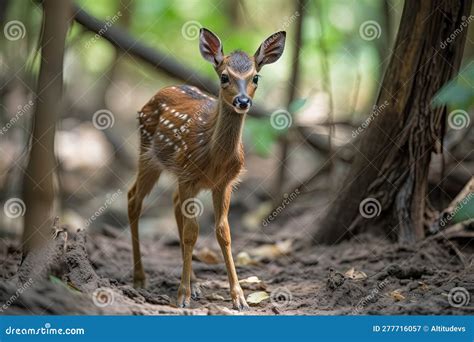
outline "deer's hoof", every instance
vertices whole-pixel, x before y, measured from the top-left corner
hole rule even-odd
[[[250,309],[244,297],[243,293],[241,293],[234,298],[232,299],[233,303],[233,309],[241,312],[244,311],[249,311]]]
[[[147,286],[147,281],[145,276],[144,275],[142,276],[134,276],[134,281],[133,279],[134,287],[135,289],[146,288]]]
[[[178,293],[177,306],[180,308],[188,308],[190,307],[191,297],[191,292],[190,290],[180,286]]]

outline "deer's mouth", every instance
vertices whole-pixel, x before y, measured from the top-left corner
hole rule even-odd
[[[250,107],[244,108],[246,109],[239,108],[234,106],[234,111],[239,114],[245,114],[249,111]]]

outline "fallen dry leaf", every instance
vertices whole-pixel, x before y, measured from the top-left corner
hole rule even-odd
[[[261,280],[256,276],[250,276],[250,277],[243,279],[238,282],[242,283],[261,283]]]
[[[255,292],[248,295],[247,299],[247,303],[250,305],[256,305],[265,300],[270,298],[270,297],[267,292],[263,291],[257,291],[259,292]]]
[[[249,255],[256,258],[261,259],[274,259],[280,256],[290,254],[292,245],[292,240],[286,240],[284,241],[278,242],[274,244],[266,244],[253,249],[249,251]]]
[[[401,294],[401,290],[397,289],[389,293],[390,297],[394,300],[397,301],[401,301],[407,299]]]
[[[241,252],[237,255],[236,260],[236,262],[235,262],[237,266],[244,266],[253,265],[257,264],[257,261],[251,258],[249,254],[246,252]]]
[[[205,247],[195,252],[194,257],[198,260],[207,264],[218,264],[222,262],[221,259],[217,253],[213,251],[206,247]]]
[[[264,219],[267,217],[273,208],[273,201],[262,202],[255,210],[246,213],[243,217],[242,221],[244,225],[247,229],[255,231],[261,229],[263,224]]]
[[[267,289],[267,285],[257,277],[256,276],[252,276],[245,279],[240,280],[239,283],[240,283],[242,288],[247,290],[254,291],[264,291]]]
[[[353,280],[357,280],[366,279],[367,277],[366,273],[363,273],[365,272],[355,270],[353,267],[350,269],[344,274],[346,278],[352,279]]]

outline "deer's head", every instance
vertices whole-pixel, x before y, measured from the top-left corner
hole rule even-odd
[[[260,46],[252,57],[244,52],[238,50],[230,53],[229,55],[224,55],[222,43],[216,35],[203,27],[200,31],[200,51],[202,56],[207,60],[212,63],[220,79],[221,90],[220,91],[222,100],[234,108],[237,113],[244,114],[249,110],[252,104],[252,100],[258,85],[259,76],[258,73],[264,65],[272,63],[278,60],[284,51],[286,32],[282,31],[275,33],[266,39]]]

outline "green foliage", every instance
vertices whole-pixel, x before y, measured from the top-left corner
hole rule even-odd
[[[473,194],[470,194],[468,198],[467,196],[464,200],[466,203],[461,202],[459,206],[459,210],[456,211],[454,216],[452,219],[454,223],[458,223],[464,221],[472,219],[474,219],[474,198]]]
[[[267,157],[270,153],[281,132],[273,128],[270,123],[270,119],[257,119],[250,117],[246,118],[245,131],[245,135],[248,140],[250,140],[254,152],[263,157]]]
[[[452,108],[460,108],[467,110],[473,106],[474,102],[474,63],[472,62],[458,74],[457,77],[445,85],[438,93],[432,101],[433,106],[437,107],[446,105]]]
[[[289,108],[289,112],[292,113],[297,113],[300,109],[304,108],[303,107],[306,103],[307,99],[305,98],[298,98],[296,99],[290,103]]]
[[[64,282],[62,280],[55,276],[51,275],[49,275],[49,279],[51,283],[64,287],[73,293],[77,293],[77,294],[81,293],[79,290]]]
[[[218,81],[212,66],[200,57],[197,36],[192,39],[185,39],[182,28],[191,21],[217,32],[222,39],[225,53],[240,48],[252,55],[263,40],[275,31],[286,30],[288,39],[285,52],[281,60],[262,70],[263,79],[255,99],[258,104],[271,108],[286,107],[285,96],[292,62],[296,26],[299,15],[296,11],[296,2],[283,0],[242,1],[236,13],[231,11],[230,1],[206,0],[195,1],[173,0],[132,0],[128,9],[121,6],[129,1],[105,0],[76,0],[76,4],[100,20],[109,21],[121,11],[123,16],[130,13],[130,23],[126,30],[141,43],[157,49],[200,73]],[[344,114],[353,112],[352,102],[345,100],[353,97],[356,74],[361,77],[358,101],[359,107],[371,106],[374,93],[377,89],[380,58],[376,48],[378,41],[367,41],[360,38],[359,26],[368,19],[383,23],[381,2],[366,0],[350,3],[344,0],[316,0],[308,3],[303,24],[302,48],[300,54],[300,80],[298,86],[298,98],[289,105],[288,109],[293,115],[304,108],[323,89],[321,63],[325,55],[330,68],[331,89],[335,95],[336,107]],[[66,83],[74,81],[77,87],[95,84],[111,65],[115,57],[115,50],[106,40],[91,33],[74,23],[68,35],[65,74]],[[121,77],[131,84],[140,84],[136,91],[147,91],[183,81],[173,80],[149,66],[125,54],[121,57],[120,66]],[[277,130],[272,127],[269,119],[257,120],[249,118],[245,133],[255,152],[264,156],[268,155],[280,135],[286,134],[288,130]],[[30,46],[37,44],[37,37],[40,31],[41,7],[35,2],[14,1],[11,5],[10,19],[19,19],[25,22]],[[40,58],[29,60],[28,71],[36,75]],[[121,19],[112,24],[119,27],[124,24]],[[455,96],[461,96],[460,92],[454,90]],[[381,39],[387,38],[382,30]],[[12,60],[16,60],[18,56],[12,56]],[[18,49],[9,49],[10,53]]]
[[[246,129],[245,133],[248,139],[251,143],[255,152],[262,157],[267,157],[270,153],[273,147],[273,146],[281,135],[287,134],[289,128],[281,129],[277,129],[272,126],[270,118],[266,119],[257,119],[249,117],[246,123]],[[302,109],[306,103],[307,99],[303,98],[299,98],[291,102],[289,106],[293,120],[298,111]]]

